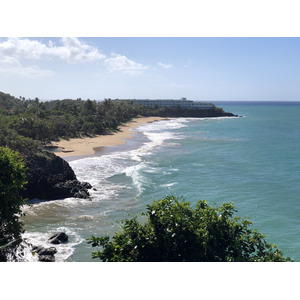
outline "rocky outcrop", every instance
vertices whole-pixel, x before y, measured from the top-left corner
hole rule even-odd
[[[39,255],[39,261],[44,262],[55,262],[55,257],[52,255]]]
[[[59,232],[54,234],[49,238],[49,242],[53,244],[59,244],[68,242],[68,235],[63,232]]]
[[[165,108],[161,111],[159,116],[164,117],[188,117],[199,118],[220,117],[238,117],[238,115],[235,115],[229,112],[226,112],[221,108],[214,106],[212,108],[206,109],[199,109],[171,108]]]
[[[25,162],[27,169],[26,174],[28,183],[25,190],[22,193],[22,197],[31,199],[36,198],[42,200],[55,200],[69,197],[84,198],[89,198],[89,194],[88,190],[92,185],[78,181],[74,172],[67,162],[54,154],[47,151],[43,151],[36,154],[25,157]]]
[[[57,253],[57,249],[54,247],[50,247],[46,248],[42,246],[32,246],[32,252],[38,255],[38,261],[45,262],[55,262],[55,254]],[[64,232],[59,232],[55,233],[49,237],[48,242],[52,244],[58,244],[67,243],[68,241],[68,235]]]
[[[55,256],[54,256],[57,252],[56,248],[55,247],[45,248],[41,246],[34,246],[32,249],[32,251],[38,255],[38,260],[42,262],[54,262],[55,260]]]
[[[57,251],[55,247],[45,248],[41,246],[36,246],[32,248],[33,251],[39,255],[54,255],[58,252]]]

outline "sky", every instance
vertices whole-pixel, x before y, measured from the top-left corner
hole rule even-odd
[[[183,97],[193,100],[208,101],[227,100],[300,101],[300,38],[258,37],[219,37],[102,37],[84,38],[70,37],[58,38],[40,37],[28,38],[15,38],[0,38],[0,91],[19,97],[32,98],[38,97],[42,100],[76,98],[101,100],[107,98],[114,99],[118,98],[179,99]]]
[[[249,1],[231,0],[212,0],[208,1],[192,0],[154,0],[150,1],[130,0],[113,0],[100,3],[96,0],[54,0],[41,2],[37,0],[11,0],[3,3],[0,24],[0,91],[18,97],[33,98],[37,97],[42,100],[76,98],[102,100],[106,98],[153,99],[178,99],[185,97],[192,100],[209,101],[227,100],[286,101],[300,101],[300,72],[299,57],[300,49],[298,5],[296,0],[279,1],[275,0],[253,0]]]

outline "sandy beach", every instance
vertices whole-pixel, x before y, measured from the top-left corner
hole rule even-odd
[[[120,131],[107,135],[98,135],[94,137],[77,138],[66,140],[62,140],[58,142],[52,142],[52,144],[50,145],[60,148],[62,152],[55,152],[56,155],[61,157],[74,156],[91,155],[95,153],[94,148],[105,146],[109,146],[120,145],[125,143],[127,138],[131,138],[133,133],[135,133],[134,128],[139,126],[143,124],[165,119],[160,117],[142,117],[140,118],[135,118],[130,122],[126,123],[126,125],[119,127]]]

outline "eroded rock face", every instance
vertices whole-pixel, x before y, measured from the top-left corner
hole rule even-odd
[[[89,196],[85,183],[80,182],[77,180],[68,180],[68,181],[56,183],[53,187],[53,192],[55,196],[55,197],[64,198],[72,197],[79,198],[88,198]]]
[[[22,197],[31,199],[36,198],[43,200],[55,200],[69,197],[84,198],[89,198],[89,194],[88,190],[92,185],[78,181],[74,172],[67,162],[63,159],[47,151],[45,151],[28,157],[27,156],[25,161],[27,169],[26,175],[28,183],[25,191],[22,192]]]

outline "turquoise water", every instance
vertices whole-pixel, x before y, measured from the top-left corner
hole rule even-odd
[[[93,250],[84,240],[92,235],[111,235],[119,228],[115,221],[145,210],[147,204],[171,194],[180,197],[194,204],[200,199],[204,199],[211,203],[233,202],[238,211],[236,215],[250,217],[255,227],[266,236],[268,242],[277,244],[282,251],[296,261],[300,261],[300,239],[298,233],[300,229],[300,195],[299,191],[300,165],[299,151],[300,147],[300,103],[285,105],[281,103],[256,103],[255,104],[225,103],[216,103],[227,111],[244,116],[243,118],[228,118],[196,119],[182,118],[161,121],[143,125],[137,128],[138,132],[122,146],[107,147],[100,153],[83,159],[75,160],[69,159],[78,179],[90,182],[97,190],[92,192],[92,201],[71,198],[67,199],[36,204],[26,210],[27,215],[24,237],[36,244],[47,244],[46,236],[59,229],[67,231],[70,236],[70,244],[61,247],[57,256],[57,261],[92,261],[91,254]],[[29,254],[28,260],[35,260]]]

